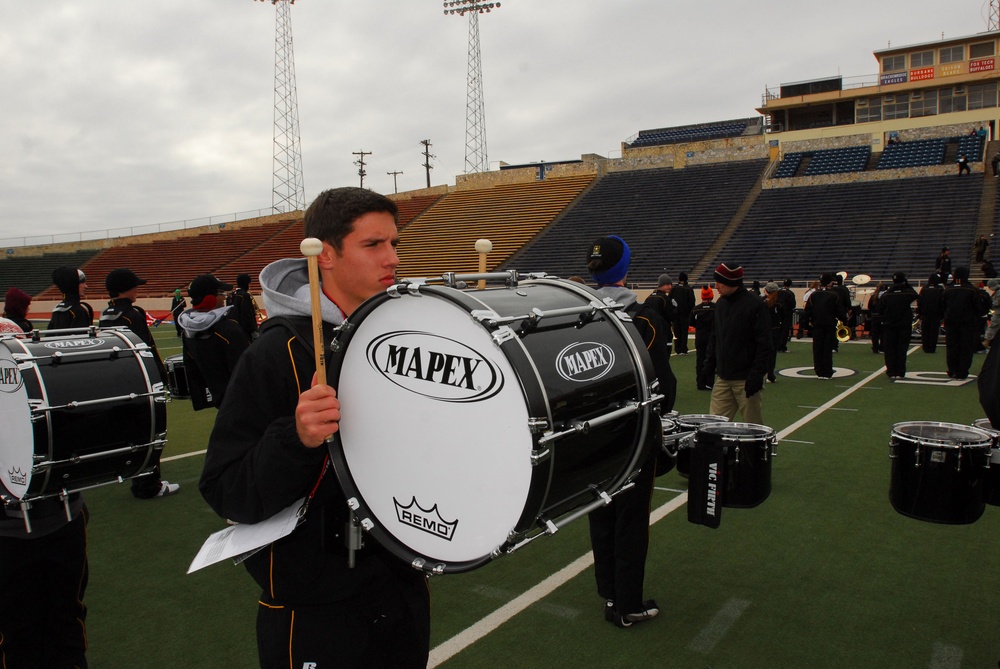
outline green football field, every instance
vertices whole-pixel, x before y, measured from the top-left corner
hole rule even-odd
[[[765,387],[764,421],[780,435],[771,496],[756,509],[723,509],[721,528],[711,529],[687,522],[686,480],[673,471],[657,480],[645,591],[660,604],[660,617],[623,631],[605,622],[593,579],[586,520],[579,520],[475,571],[432,577],[432,667],[666,667],[718,669],[856,667],[914,668],[995,667],[1000,656],[1000,622],[992,620],[1000,588],[1000,571],[992,565],[999,545],[1000,508],[989,506],[977,522],[961,526],[924,522],[896,514],[889,502],[890,465],[888,444],[893,425],[905,421],[936,421],[968,424],[983,415],[974,379],[961,383],[946,378],[943,345],[935,355],[911,351],[906,382],[889,383],[867,342],[843,344],[834,361],[841,376],[829,382],[811,378],[810,342],[793,342],[790,353],[778,356],[779,381]],[[188,566],[208,534],[225,527],[198,495],[197,483],[215,411],[192,412],[189,401],[174,400],[168,406],[168,442],[162,476],[183,486],[178,496],[150,501],[134,500],[125,485],[106,486],[85,493],[92,513],[89,534],[91,578],[87,594],[90,665],[95,669],[182,667],[257,667],[254,629],[257,589],[242,567],[225,562],[186,576]],[[708,413],[709,393],[695,390],[693,354],[671,358],[680,385],[676,409],[683,414]],[[165,324],[156,333],[163,357],[179,352],[179,342]],[[455,486],[475,486],[476,480],[455,480]],[[977,355],[972,370],[977,373],[985,356]]]

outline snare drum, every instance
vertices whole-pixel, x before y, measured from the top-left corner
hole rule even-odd
[[[183,358],[183,354],[177,354],[168,357],[163,360],[165,368],[167,372],[167,385],[171,398],[183,399],[187,399],[191,396],[189,387],[189,383]]]
[[[328,375],[341,401],[340,427],[330,449],[335,470],[360,523],[394,554],[431,573],[471,570],[605,504],[630,481],[660,445],[661,433],[651,406],[654,374],[643,342],[618,305],[609,305],[590,289],[572,282],[542,277],[510,287],[465,292],[444,286],[403,283],[365,302],[353,313],[334,341]]]
[[[0,495],[5,503],[25,502],[120,481],[153,471],[148,465],[152,452],[164,447],[166,436],[165,395],[152,350],[134,334],[125,328],[101,329],[85,329],[0,337],[0,421],[5,435],[0,441]]]
[[[729,421],[728,417],[719,415],[705,414],[685,414],[676,417],[679,432],[685,435],[678,441],[677,472],[683,476],[688,476],[690,472],[690,448],[694,447],[696,433],[700,426]]]
[[[777,439],[774,430],[766,426],[749,423],[713,422],[699,426],[695,437],[695,448],[710,445],[722,446],[724,450],[723,469],[721,488],[721,503],[723,507],[740,508],[752,508],[766,500],[772,490],[772,459],[776,455]]]
[[[891,432],[889,454],[891,461],[890,501],[894,509],[901,514],[925,521],[953,524],[966,524],[975,522],[985,510],[985,483],[990,467],[990,453],[993,442],[992,434],[975,427],[949,423],[912,421],[894,424]]]
[[[990,505],[1000,506],[1000,430],[996,430],[988,418],[981,418],[973,422],[973,426],[983,430],[991,435],[992,441],[990,453],[989,468],[986,475],[985,488],[985,502]]]

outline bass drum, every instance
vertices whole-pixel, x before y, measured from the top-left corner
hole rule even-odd
[[[661,431],[652,405],[651,380],[655,378],[643,342],[619,305],[609,306],[592,290],[572,282],[544,277],[514,286],[466,292],[443,286],[404,283],[361,304],[335,339],[327,377],[340,396],[342,419],[330,449],[335,470],[362,527],[397,556],[430,573],[468,571],[603,505],[630,480],[660,445]]]
[[[164,389],[150,348],[126,328],[63,330],[49,336],[37,330],[33,335],[0,337],[0,420],[5,434],[0,444],[0,495],[7,504],[49,497],[125,480],[153,471],[148,465],[152,453],[166,444],[166,410]]]
[[[975,427],[949,423],[912,421],[894,424],[891,432],[889,453],[891,460],[890,502],[895,510],[903,515],[926,521],[950,524],[968,524],[976,521],[985,511],[985,483],[990,467],[990,455],[993,439],[990,433]]]

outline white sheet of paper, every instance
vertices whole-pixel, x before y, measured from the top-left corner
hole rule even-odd
[[[214,533],[208,537],[189,567],[188,574],[226,559],[257,550],[291,533],[295,528],[300,519],[299,512],[306,498],[301,498],[281,512],[262,522],[251,524],[236,524]]]

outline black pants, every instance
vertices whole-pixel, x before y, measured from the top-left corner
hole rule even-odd
[[[872,319],[869,323],[869,328],[872,350],[875,353],[880,353],[883,349],[883,325],[881,319]]]
[[[649,542],[649,522],[654,476],[653,458],[643,466],[632,488],[615,496],[610,504],[589,513],[590,534],[595,566],[595,576],[599,595],[604,599],[613,601],[620,615],[642,611],[644,574]]]
[[[836,335],[836,325],[815,325],[813,329],[813,352],[814,370],[817,376],[829,378],[833,377],[833,351],[837,342]]]
[[[904,326],[883,326],[883,344],[886,373],[888,377],[901,377],[906,375],[906,358],[912,329],[910,325]]]
[[[967,379],[970,370],[978,339],[979,328],[978,323],[964,324],[946,323],[946,348],[948,375],[958,379]]]
[[[675,340],[675,352],[678,354],[688,353],[688,340],[690,319],[690,315],[677,315],[673,325],[673,329]]]
[[[696,357],[696,385],[699,389],[712,387],[714,380],[714,375],[709,373],[706,369],[705,362],[707,354],[707,348],[711,332],[704,330],[700,332],[696,331],[695,337]]]
[[[87,512],[85,508],[74,520],[52,533],[36,538],[0,537],[0,588],[3,604],[0,608],[0,667],[7,669],[87,669],[85,620],[87,611],[83,599],[89,576],[86,546]]]
[[[941,319],[921,319],[921,336],[922,350],[927,353],[935,353],[938,342],[941,323]]]
[[[392,578],[383,586],[343,602],[321,606],[295,606],[261,602],[258,611],[256,628],[261,669],[298,669],[305,667],[347,669],[379,669],[385,667],[405,669],[424,669],[428,663],[430,628],[429,594],[425,580],[418,578]]]

